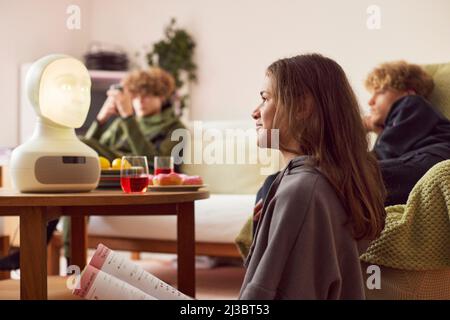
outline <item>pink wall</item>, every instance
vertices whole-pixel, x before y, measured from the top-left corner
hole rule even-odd
[[[19,69],[21,64],[32,61],[50,53],[65,53],[80,57],[85,50],[89,35],[89,16],[90,12],[88,8],[89,0],[78,0],[74,1],[66,0],[18,0],[14,1],[0,0],[0,95],[1,99],[0,108],[0,146],[14,146],[18,143],[19,127],[18,129],[19,105]],[[81,30],[71,31],[66,28],[66,9],[69,4],[78,4],[82,10],[82,21]]]
[[[303,52],[320,52],[335,58],[346,70],[361,101],[365,103],[368,97],[364,90],[362,82],[367,72],[380,61],[403,58],[416,62],[438,62],[449,61],[450,42],[443,39],[450,39],[450,1],[398,0],[394,1],[350,0],[335,1],[327,0],[310,1],[304,0],[246,0],[242,1],[218,0],[136,0],[132,1],[110,0],[94,0],[92,8],[93,26],[91,36],[95,39],[99,39],[120,43],[132,53],[160,38],[163,27],[172,15],[178,17],[180,24],[192,32],[198,43],[197,59],[199,66],[199,84],[192,88],[193,96],[191,118],[209,120],[248,119],[251,110],[259,101],[258,94],[266,66],[275,59]],[[381,29],[374,31],[366,28],[367,8],[375,2],[381,9]]]
[[[79,57],[87,48],[91,39],[118,44],[126,48],[132,57],[145,46],[160,39],[163,28],[171,17],[177,17],[180,26],[187,28],[194,36],[198,44],[196,59],[199,67],[199,83],[192,88],[191,119],[204,120],[217,120],[248,119],[251,110],[259,101],[258,94],[266,66],[275,59],[303,52],[321,52],[337,60],[346,70],[357,93],[364,105],[368,97],[362,85],[365,74],[376,64],[382,61],[402,58],[419,63],[442,62],[449,61],[450,43],[450,0],[425,1],[421,0],[377,0],[382,13],[380,30],[368,30],[366,23],[368,6],[375,3],[371,0],[344,0],[340,1],[324,0],[245,0],[241,1],[221,0],[20,0],[12,1],[0,0],[0,94],[2,98],[0,124],[0,146],[13,146],[17,143],[18,129],[18,84],[19,65],[51,52],[65,52]],[[82,10],[82,30],[70,31],[65,27],[66,9],[69,4],[78,4]]]

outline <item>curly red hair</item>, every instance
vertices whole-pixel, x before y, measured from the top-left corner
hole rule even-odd
[[[142,96],[148,95],[160,97],[166,99],[170,98],[173,94],[175,90],[175,81],[172,75],[171,75],[166,71],[160,68],[156,67],[152,67],[146,70],[137,70],[132,72],[124,79],[123,84],[132,94]]]
[[[406,61],[395,61],[381,64],[369,73],[365,81],[365,87],[370,91],[374,91],[388,89],[394,89],[402,91],[414,90],[416,94],[427,98],[431,93],[434,87],[434,82],[431,76],[419,65],[407,63]]]

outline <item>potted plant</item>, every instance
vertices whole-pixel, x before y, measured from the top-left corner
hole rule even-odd
[[[176,27],[176,19],[172,18],[170,23],[165,29],[165,37],[161,40],[153,45],[152,50],[147,55],[147,61],[150,66],[159,66],[172,74],[176,81],[177,95],[174,101],[180,105],[176,106],[181,110],[185,107],[189,95],[187,91],[183,94],[179,94],[182,88],[186,89],[190,83],[197,80],[196,72],[197,66],[193,60],[194,52],[196,44],[194,40],[186,30]]]

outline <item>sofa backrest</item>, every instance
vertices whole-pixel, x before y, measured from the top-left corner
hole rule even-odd
[[[182,171],[190,175],[200,175],[208,186],[211,193],[226,194],[255,194],[268,175],[280,170],[281,160],[279,150],[261,149],[256,146],[256,135],[255,126],[252,121],[207,121],[205,122],[190,122],[188,126],[191,137],[187,140],[191,143],[187,149],[189,154],[184,156],[185,161],[182,166]]]
[[[431,75],[434,81],[435,86],[429,99],[432,104],[441,110],[446,117],[450,119],[450,63],[444,63],[442,64],[435,64],[423,65],[424,69]]]

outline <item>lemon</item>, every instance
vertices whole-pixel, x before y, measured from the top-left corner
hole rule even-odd
[[[119,158],[117,158],[113,160],[112,165],[112,169],[119,170],[121,169],[122,160]]]
[[[120,170],[122,167],[122,160],[121,158],[117,158],[113,160],[112,165],[112,169],[116,170]],[[131,164],[127,161],[125,159],[125,162],[123,164],[123,168],[127,169],[131,168]]]
[[[101,156],[100,155],[99,160],[100,163],[101,169],[109,169],[111,165],[109,160],[107,158]]]

